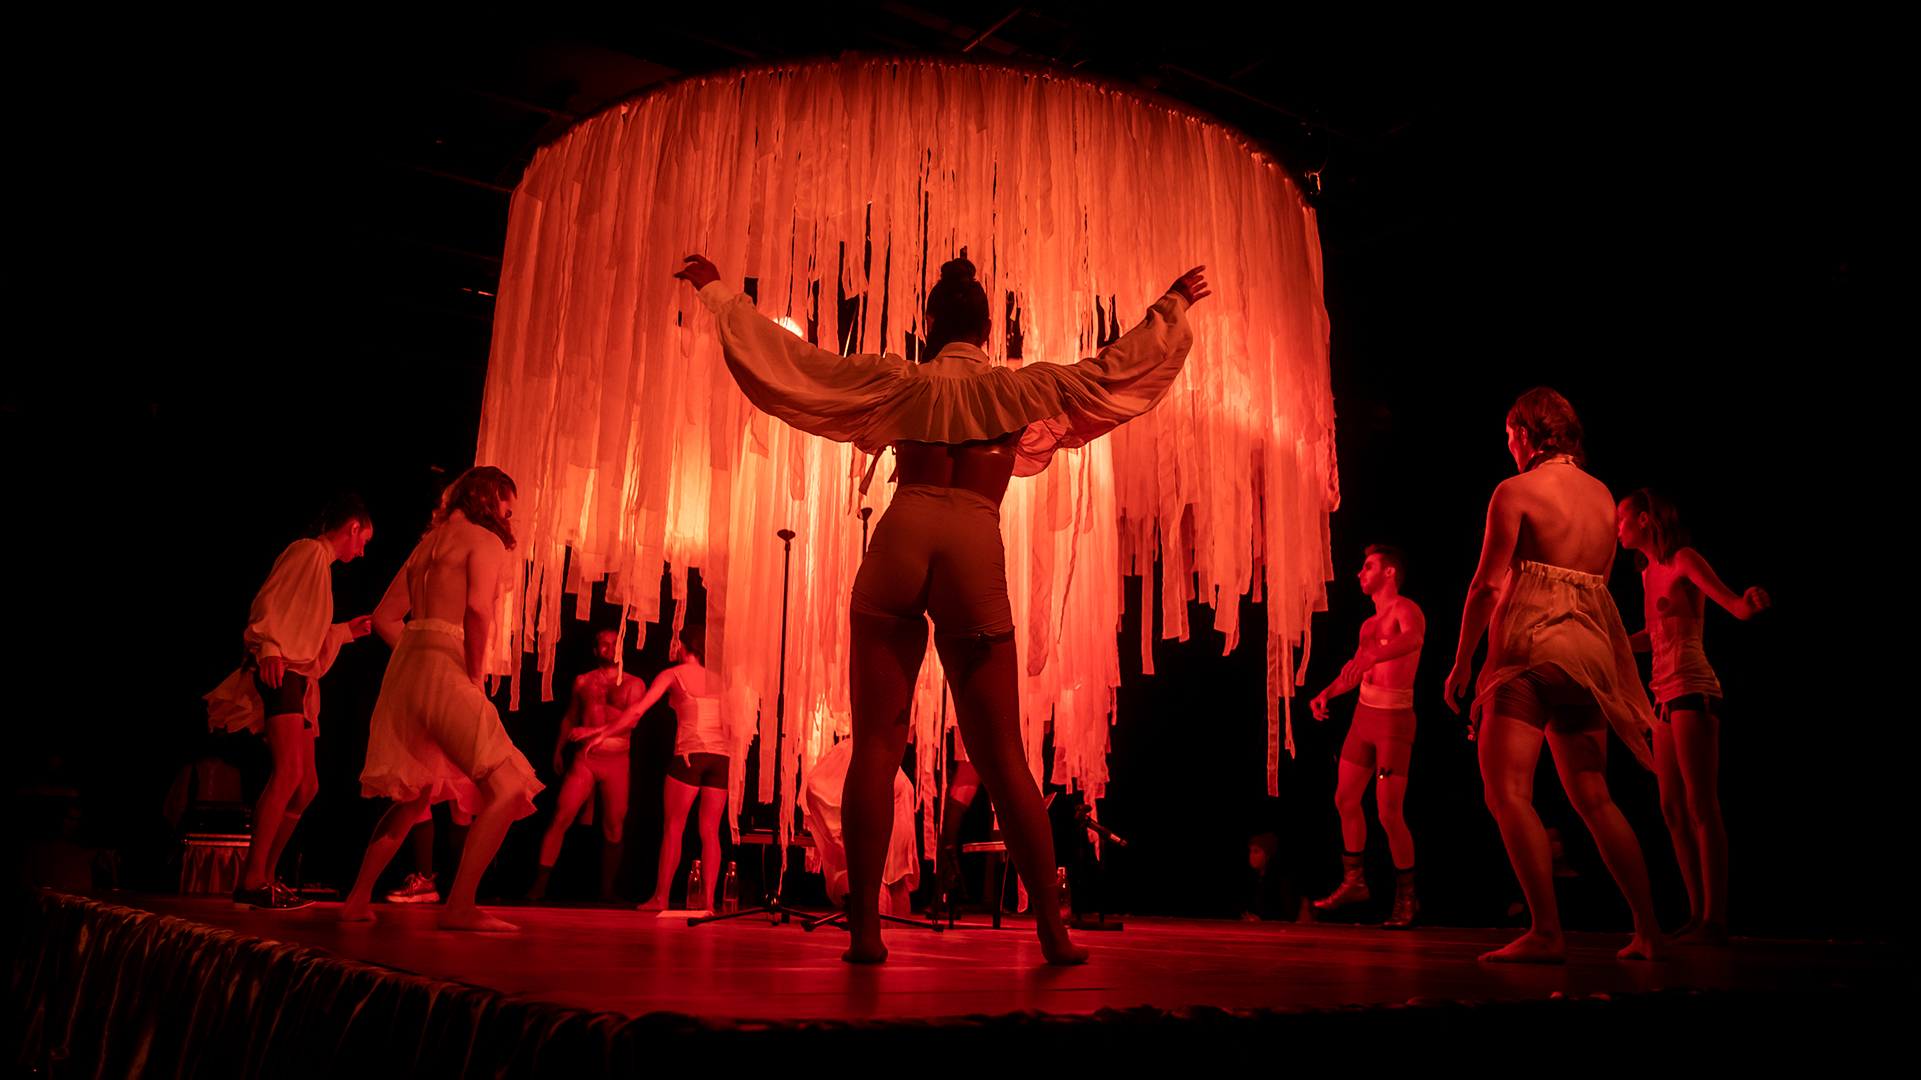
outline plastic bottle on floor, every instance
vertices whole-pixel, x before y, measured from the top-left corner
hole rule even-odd
[[[721,887],[720,912],[731,913],[738,911],[738,875],[735,861],[728,861]]]
[[[703,881],[701,864],[700,860],[694,860],[687,878],[685,900],[685,908],[689,910],[701,909],[703,893]]]

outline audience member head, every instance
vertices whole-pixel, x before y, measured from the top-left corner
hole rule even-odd
[[[1581,423],[1573,407],[1559,392],[1547,387],[1536,387],[1520,395],[1509,410],[1506,421],[1512,437],[1524,433],[1532,453],[1528,461],[1516,460],[1524,472],[1536,460],[1562,454],[1568,455],[1577,465],[1585,462]]]
[[[444,492],[441,505],[433,516],[432,523],[436,527],[444,523],[455,509],[462,512],[469,521],[496,534],[510,551],[516,544],[510,525],[511,502],[518,495],[514,481],[499,469],[491,466],[477,466],[461,474]]]
[[[956,341],[983,346],[989,337],[990,319],[987,297],[982,287],[976,280],[976,267],[967,259],[964,247],[960,257],[943,264],[939,280],[928,294],[925,316],[927,330],[925,348],[919,359],[924,362],[933,358],[945,346]]]
[[[1249,867],[1264,875],[1268,867],[1272,865],[1278,857],[1280,844],[1277,834],[1269,832],[1250,837],[1249,846]]]

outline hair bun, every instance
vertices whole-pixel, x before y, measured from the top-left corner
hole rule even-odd
[[[966,250],[963,246],[959,257],[943,264],[941,268],[941,278],[942,282],[951,281],[974,281],[976,277],[976,266],[966,258]]]

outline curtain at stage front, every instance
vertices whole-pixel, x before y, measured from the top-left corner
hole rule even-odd
[[[794,530],[788,612],[783,823],[808,766],[847,728],[847,596],[861,557],[861,507],[883,514],[892,491],[890,451],[863,498],[864,454],[787,428],[751,408],[729,379],[709,316],[674,273],[692,251],[708,254],[735,288],[752,280],[759,308],[831,348],[902,352],[941,263],[967,247],[990,297],[996,330],[987,352],[1006,364],[1071,363],[1135,322],[1181,271],[1204,263],[1215,294],[1192,310],[1196,341],[1184,373],[1157,409],[1012,486],[1002,514],[1023,667],[1023,721],[1033,770],[1098,799],[1106,782],[1107,727],[1113,723],[1124,574],[1140,574],[1148,601],[1154,558],[1165,567],[1159,634],[1186,639],[1188,600],[1208,603],[1231,649],[1240,639],[1238,596],[1265,599],[1269,702],[1268,783],[1273,790],[1297,660],[1330,575],[1326,517],[1338,500],[1319,247],[1314,213],[1283,169],[1221,124],[1121,88],[1055,71],[932,57],[850,57],[681,80],[604,110],[539,152],[513,197],[476,460],[504,468],[521,488],[516,524],[529,578],[509,617],[512,650],[534,652],[547,698],[566,593],[583,616],[595,579],[633,620],[657,623],[662,563],[681,592],[693,567],[708,590],[709,665],[725,687],[724,712],[740,739],[761,738],[759,798],[772,796],[783,557],[777,529]],[[940,697],[930,671],[916,709],[922,777],[929,775]],[[1206,744],[1214,717],[1195,715],[1185,745]],[[1154,613],[1149,611],[1138,647],[1150,672]],[[1051,768],[1039,753],[1048,721],[1056,732]]]

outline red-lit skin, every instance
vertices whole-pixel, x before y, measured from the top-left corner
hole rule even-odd
[[[1327,720],[1330,700],[1365,683],[1392,690],[1412,689],[1425,633],[1425,615],[1413,601],[1399,595],[1398,571],[1382,564],[1380,554],[1368,554],[1357,577],[1361,589],[1373,602],[1377,612],[1361,626],[1359,649],[1333,682],[1309,703],[1316,720]],[[1369,779],[1376,775],[1377,811],[1397,868],[1415,867],[1415,849],[1402,812],[1408,780],[1406,770],[1352,761],[1344,756],[1339,759],[1336,799],[1345,851],[1362,852],[1367,832],[1362,803]]]
[[[495,598],[512,561],[500,538],[456,509],[421,541],[388,588],[372,616],[374,630],[391,647],[397,645],[410,610],[416,617],[453,623],[464,627],[466,673],[475,686],[484,689],[486,644],[491,638]],[[474,901],[480,877],[492,861],[513,819],[512,793],[498,788],[512,770],[502,769],[476,781],[484,803],[468,831],[455,879],[439,922],[442,929],[508,932],[519,928],[480,910]],[[355,883],[337,915],[341,921],[372,921],[370,902],[375,882],[413,826],[431,815],[429,796],[424,793],[412,802],[394,802],[378,824]],[[511,494],[499,498],[496,514],[501,522],[511,522],[517,498]]]
[[[1669,709],[1667,722],[1655,724],[1654,750],[1663,812],[1690,897],[1691,919],[1674,933],[1674,943],[1684,945],[1722,945],[1730,940],[1726,922],[1727,838],[1718,798],[1718,718],[1701,710]],[[1642,572],[1645,622],[1650,624],[1662,616],[1703,617],[1705,595],[1745,622],[1772,605],[1764,589],[1751,587],[1737,597],[1692,547],[1682,547],[1666,565],[1659,561],[1657,541],[1646,511],[1637,511],[1625,499],[1616,509],[1617,536],[1623,549],[1639,552],[1647,562]],[[1629,636],[1635,651],[1651,651],[1649,635],[1645,628]]]
[[[563,778],[556,811],[541,839],[539,865],[554,866],[565,834],[596,787],[596,776],[587,766],[584,753],[575,753],[570,769],[563,753],[568,743],[596,733],[614,722],[627,707],[646,694],[646,681],[620,672],[620,641],[617,632],[606,629],[595,636],[596,669],[575,678],[568,709],[562,719],[553,758],[554,771]],[[601,823],[604,840],[610,845],[622,843],[629,798],[626,774],[617,770],[601,791]]]
[[[1533,782],[1544,735],[1568,798],[1591,832],[1604,861],[1627,900],[1634,918],[1635,938],[1617,954],[1623,959],[1660,959],[1668,946],[1655,918],[1645,864],[1637,838],[1610,796],[1605,777],[1606,725],[1570,731],[1551,721],[1544,730],[1518,718],[1480,708],[1477,743],[1486,796],[1533,918],[1528,934],[1480,959],[1493,962],[1564,963],[1567,954],[1553,886],[1550,844],[1532,802]],[[1526,560],[1606,577],[1614,558],[1613,499],[1606,486],[1562,456],[1535,463],[1538,452],[1525,429],[1507,427],[1507,446],[1520,474],[1499,484],[1489,504],[1482,553],[1465,602],[1455,661],[1444,688],[1448,707],[1458,713],[1461,699],[1473,693],[1473,654],[1488,626],[1507,575]]]
[[[319,789],[315,759],[315,730],[300,713],[265,717],[264,727],[273,769],[254,810],[255,828],[240,884],[245,889],[259,889],[270,879],[299,820]],[[354,519],[318,537],[333,549],[336,561],[350,562],[362,555],[373,534],[373,525]],[[275,655],[258,658],[258,673],[262,682],[277,690],[283,683],[287,666],[284,657]],[[371,616],[360,616],[347,622],[355,640],[371,632]]]
[[[637,908],[644,911],[659,911],[668,908],[672,876],[679,866],[685,823],[696,801],[699,805],[698,829],[701,838],[703,865],[708,868],[702,879],[703,896],[685,898],[690,909],[711,910],[723,854],[718,832],[729,798],[725,789],[692,785],[668,776],[663,778],[662,838],[654,893]],[[690,653],[677,637],[670,645],[671,666],[660,674],[642,697],[604,727],[597,729],[578,728],[569,737],[584,743],[582,752],[604,739],[624,734],[677,683],[693,696],[707,695],[709,676],[700,657]]]
[[[852,619],[850,659],[853,747],[842,803],[850,887],[848,910],[852,944],[842,958],[853,963],[878,963],[887,959],[879,914],[879,896],[892,820],[893,784],[909,736],[908,707],[915,675],[925,650],[925,623],[908,630],[882,628],[880,622],[913,623],[859,616]],[[1051,827],[1019,742],[1017,686],[1012,668],[975,678],[972,671],[959,675],[951,657],[943,654],[969,756],[996,805],[1010,853],[1030,889],[1043,956],[1052,964],[1074,964],[1086,961],[1088,950],[1071,942],[1059,913]],[[897,446],[901,482],[961,487],[1000,502],[1015,464],[1011,438],[962,444],[904,443]],[[691,255],[676,275],[698,289],[719,278],[718,269],[702,255]],[[1178,278],[1168,291],[1182,294],[1191,306],[1211,293],[1199,266]]]

